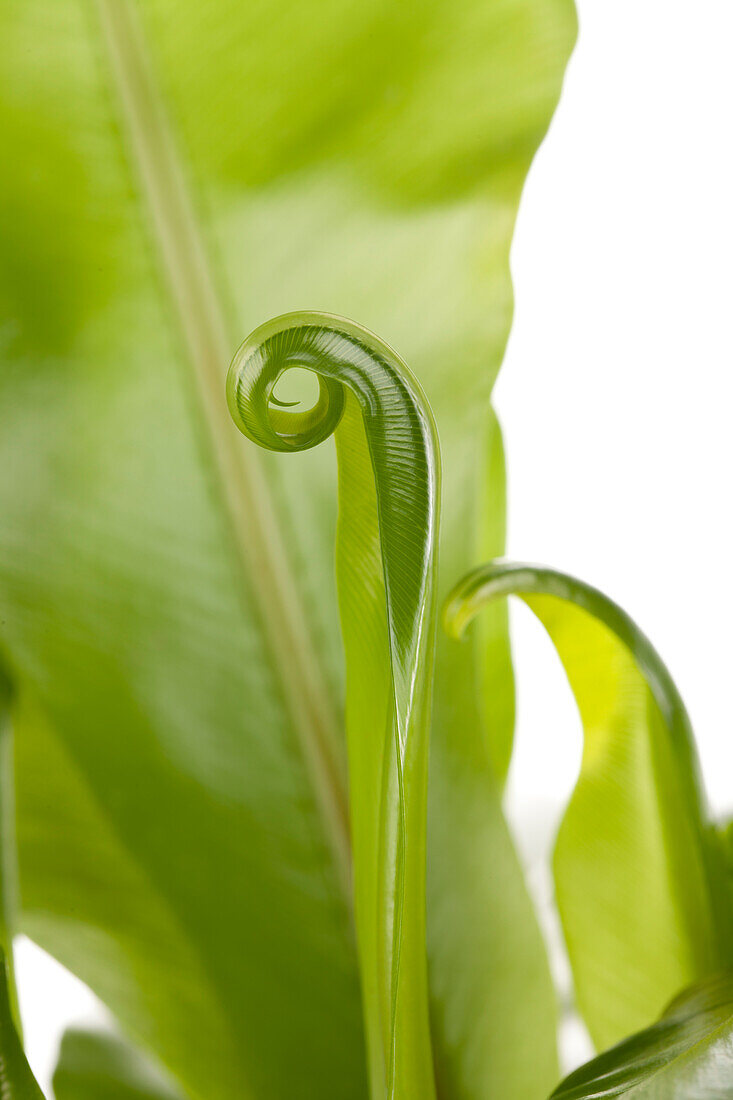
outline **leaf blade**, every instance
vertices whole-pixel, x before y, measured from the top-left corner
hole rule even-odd
[[[231,341],[172,132],[146,51],[142,27],[129,0],[97,0],[98,16],[109,54],[133,157],[151,213],[152,233],[184,336],[197,387],[224,506],[232,527],[239,559],[253,595],[292,724],[298,732],[344,888],[348,892],[349,862],[346,797],[338,754],[338,717],[322,678],[283,543],[283,536],[269,497],[268,487],[256,453],[236,445],[221,399],[221,366],[229,360]]]
[[[706,1097],[715,1097],[725,1100],[733,1096],[733,987],[730,974],[723,974],[681,993],[669,1006],[659,1021],[644,1031],[631,1037],[574,1072],[552,1093],[553,1100],[590,1100],[594,1097],[612,1097],[624,1095],[642,1100],[701,1100]]]
[[[493,562],[469,575],[456,588],[445,610],[449,630],[459,634],[485,601],[510,594],[520,595],[540,619],[555,643],[580,710],[585,740],[581,774],[559,831],[553,860],[558,903],[574,976],[578,1005],[596,1042],[602,1047],[653,1018],[675,989],[727,965],[731,949],[731,912],[699,780],[694,741],[684,706],[664,663],[634,622],[616,605],[597,590],[553,569]]]
[[[403,361],[377,337],[351,322],[325,314],[291,313],[263,325],[245,341],[232,362],[227,386],[230,409],[237,426],[260,446],[277,451],[304,451],[335,432],[339,462],[339,519],[336,549],[336,568],[347,675],[346,721],[349,752],[356,917],[373,1097],[434,1096],[425,953],[425,887],[428,745],[434,652],[440,461],[436,429],[425,396]],[[319,398],[313,409],[302,414],[272,403],[272,395],[282,375],[294,367],[307,368],[319,378]]]
[[[290,1097],[294,1077],[311,1091],[363,1096],[364,1062],[355,955],[349,915],[280,681],[263,641],[256,594],[243,581],[198,409],[181,332],[115,102],[97,32],[81,4],[32,1],[3,10],[8,65],[3,74],[2,125],[15,171],[2,177],[3,332],[1,464],[18,475],[1,483],[2,640],[22,706],[39,712],[18,737],[24,924],[90,983],[191,1087],[213,1097],[259,1093]],[[509,327],[508,249],[521,181],[554,105],[572,34],[571,5],[563,0],[518,0],[506,5],[431,3],[418,23],[393,4],[334,4],[315,21],[300,2],[181,4],[173,21],[166,3],[140,5],[148,53],[168,111],[226,324],[237,339],[265,316],[313,304],[365,319],[414,362],[442,421],[450,508],[459,497],[473,500],[472,472],[485,426],[483,416]],[[335,524],[335,475],[330,455],[313,453],[282,472],[262,463],[327,686],[339,713],[344,690],[331,559]],[[109,911],[116,868],[140,893],[128,917],[140,941]],[[33,785],[49,743],[56,743],[68,766],[42,781],[56,811],[40,806]],[[140,991],[167,925],[174,951],[158,960],[160,1000],[150,1005]],[[84,899],[93,836],[110,831],[116,843],[100,846],[90,896]],[[59,859],[82,890],[74,900],[53,873],[52,853]],[[220,1046],[207,1015],[230,1024],[207,1077],[204,1051]],[[76,821],[72,792],[85,791],[83,825]],[[288,1004],[288,1019],[274,1028],[275,1002]],[[242,958],[243,927],[258,950]],[[309,58],[309,80],[297,78],[303,55]],[[203,1055],[190,1037],[198,1025]],[[242,1036],[233,1055],[229,1031]],[[170,821],[182,823],[172,844]]]

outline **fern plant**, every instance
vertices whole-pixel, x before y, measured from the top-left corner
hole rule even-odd
[[[504,466],[500,432],[488,402],[511,321],[508,248],[522,182],[556,100],[576,25],[569,0],[433,0],[415,14],[389,2],[220,1],[169,7],[160,0],[26,0],[3,8],[0,119],[11,172],[3,173],[0,485],[0,697],[5,725],[2,776],[2,945],[11,964],[13,933],[24,931],[89,984],[117,1017],[120,1034],[67,1033],[54,1080],[56,1100],[276,1100],[297,1097],[542,1100],[558,1084],[557,1007],[545,947],[500,803],[512,749],[513,687],[503,595],[520,592],[548,627],[577,698],[587,735],[582,774],[558,836],[553,872],[579,1009],[599,1049],[622,1043],[559,1086],[557,1096],[730,1096],[730,844],[705,811],[687,717],[667,671],[635,624],[595,590],[548,570],[491,564],[504,550]],[[40,1096],[24,1057],[11,966],[0,1003],[0,1077],[8,1096]],[[233,357],[225,400],[224,372],[239,335],[268,317]],[[340,315],[301,311],[319,302]]]

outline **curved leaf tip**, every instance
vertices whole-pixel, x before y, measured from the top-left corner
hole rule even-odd
[[[423,391],[403,361],[378,337],[352,322],[329,314],[295,313],[282,316],[258,328],[237,351],[227,379],[228,404],[236,425],[253,441],[269,450],[294,452],[309,449],[335,433],[339,466],[339,511],[336,568],[347,676],[346,718],[350,779],[350,803],[355,909],[372,1097],[399,1100],[435,1095],[428,1009],[425,934],[425,888],[428,738],[434,653],[436,570],[440,477],[438,441],[432,414]],[[292,368],[306,368],[318,377],[318,397],[310,411],[287,409],[273,394],[279,378]]]
[[[578,1005],[598,1046],[605,1047],[652,1019],[675,990],[731,964],[733,915],[721,851],[709,819],[690,720],[672,676],[649,639],[625,611],[596,588],[566,574],[540,566],[493,561],[468,573],[453,589],[444,605],[443,620],[447,633],[458,639],[483,606],[495,599],[513,594],[522,598],[546,628],[562,662],[583,722],[584,750],[580,776],[558,833],[553,860],[555,891],[573,971]]]
[[[455,585],[445,601],[443,613],[444,628],[450,636],[459,639],[482,608],[494,599],[510,595],[527,596],[537,595],[552,596],[576,605],[606,625],[629,650],[636,660],[669,727],[678,749],[684,756],[692,777],[699,780],[699,765],[686,709],[672,677],[655,647],[630,616],[617,604],[597,588],[560,571],[532,564],[495,561],[490,562],[471,571]]]
[[[260,326],[246,339],[235,354],[227,377],[227,399],[234,422],[244,434],[263,448],[294,453],[318,445],[336,431],[344,412],[346,390],[356,398],[363,418],[376,484],[394,671],[401,690],[397,698],[399,734],[403,751],[413,702],[417,656],[425,640],[423,628],[432,608],[437,543],[440,479],[438,438],[432,412],[423,390],[403,360],[381,339],[353,321],[325,313],[302,311],[282,315]],[[319,395],[314,407],[304,412],[288,410],[273,396],[279,377],[292,368],[307,368],[318,377]]]
[[[297,313],[279,317],[257,328],[240,346],[230,367],[227,380],[227,399],[232,418],[241,431],[260,446],[277,451],[300,451],[317,445],[333,433],[343,414],[343,390],[340,381],[323,372],[323,363],[329,359],[330,345],[345,322],[334,318],[340,329],[327,327],[324,315]],[[284,372],[295,367],[305,367],[314,371],[320,384],[317,404],[307,412],[284,411],[288,407],[274,395],[275,385]]]

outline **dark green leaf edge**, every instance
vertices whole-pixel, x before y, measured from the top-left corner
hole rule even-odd
[[[717,957],[725,967],[733,964],[733,910],[720,855],[720,847],[705,796],[696,746],[690,720],[682,698],[666,665],[649,639],[625,611],[598,589],[569,575],[549,568],[525,563],[490,562],[470,572],[453,588],[444,605],[443,624],[448,634],[458,640],[484,605],[493,600],[511,595],[539,595],[552,596],[571,602],[605,624],[630,651],[647,683],[664,720],[678,767],[677,777],[686,812],[694,829],[701,854],[709,909],[712,917]]]
[[[733,1095],[733,973],[727,972],[703,983],[698,983],[675,998],[655,1024],[621,1042],[571,1073],[552,1094],[550,1100],[606,1100],[632,1091],[642,1097],[676,1100],[729,1100]]]

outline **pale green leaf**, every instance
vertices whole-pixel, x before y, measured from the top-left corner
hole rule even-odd
[[[731,1100],[733,1096],[733,975],[726,973],[687,990],[672,1002],[657,1023],[617,1045],[570,1075],[552,1094],[552,1100],[609,1100],[623,1095],[631,1100]]]
[[[485,603],[511,593],[520,595],[545,625],[563,663],[580,712],[585,738],[581,774],[558,834],[554,857],[556,896],[574,976],[578,1006],[598,1046],[603,1047],[653,1020],[676,990],[729,964],[733,950],[733,919],[723,867],[701,793],[695,747],[686,711],[669,673],[646,637],[621,609],[595,589],[565,575],[540,567],[493,563],[468,575],[456,588],[445,612],[451,630],[460,632]]]
[[[88,983],[194,1095],[220,1100],[307,1095],[361,1099],[366,1091],[363,1021],[351,908],[341,650],[332,562],[336,517],[335,462],[330,444],[289,460],[260,454],[230,425],[223,394],[225,368],[242,335],[271,315],[314,306],[357,318],[401,350],[417,374],[439,418],[445,473],[444,575],[450,578],[479,559],[489,398],[512,315],[507,255],[521,184],[556,100],[575,25],[570,0],[431,0],[417,11],[383,0],[260,0],[167,4],[159,0],[27,0],[2,6],[0,124],[9,171],[0,173],[0,341],[0,644],[14,685],[23,928]],[[443,782],[431,806],[430,898],[453,894],[464,915],[469,963],[456,990],[466,1045],[459,1051],[453,988],[445,987],[455,948],[440,916],[428,917],[436,1044],[457,1067],[455,1096],[474,1098],[498,1050],[521,1085],[532,1070],[517,1043],[522,1021],[552,1036],[552,1011],[514,989],[514,967],[534,966],[536,930],[487,771],[473,783],[473,756],[460,743],[491,745],[491,735],[449,726],[442,703],[435,726],[434,774]],[[472,965],[493,924],[515,928],[510,967],[485,954],[492,981]],[[475,843],[471,883],[446,855],[451,834],[460,852]],[[474,843],[465,796],[468,786],[484,828]],[[498,705],[498,744],[506,745],[510,702]],[[505,640],[499,620],[493,644],[505,668]],[[450,672],[440,664],[437,691],[446,699]],[[491,888],[499,864],[507,889]]]

